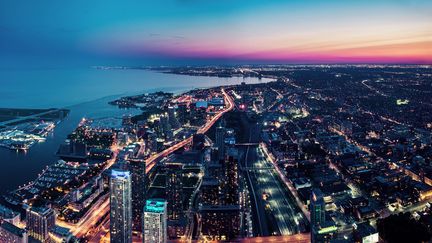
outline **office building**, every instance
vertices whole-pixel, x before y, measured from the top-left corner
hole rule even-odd
[[[112,170],[110,180],[110,236],[111,242],[116,243],[132,243],[132,212],[131,179],[132,181],[131,175],[129,171],[121,170]]]
[[[166,192],[168,220],[179,220],[183,212],[183,199],[182,201],[183,189],[182,178],[183,164],[175,162],[165,162],[166,176]]]
[[[144,221],[143,238],[145,243],[161,243],[167,241],[167,204],[165,200],[159,199],[152,199],[146,201],[146,205],[144,209]]]
[[[223,205],[221,206],[200,206],[199,211],[201,219],[201,232],[208,240],[217,241],[229,241],[238,238],[240,234],[241,222],[240,205]]]
[[[333,233],[338,229],[331,221],[326,221],[325,212],[325,206],[324,195],[320,189],[316,188],[312,190],[310,202],[311,230],[311,243],[320,242],[327,242],[331,238]]]
[[[310,202],[311,222],[312,226],[319,226],[324,224],[325,220],[325,207],[324,196],[320,189],[316,188],[312,191]]]
[[[221,197],[219,187],[220,189],[220,184],[218,180],[213,178],[204,177],[203,180],[200,191],[200,203],[203,205],[220,205],[221,203]]]
[[[46,207],[32,207],[26,211],[26,217],[28,234],[37,240],[44,242],[44,241],[48,240],[50,231],[55,225],[55,220],[56,216],[52,208]]]
[[[0,205],[0,220],[3,220],[15,225],[18,225],[20,221],[20,213],[18,213],[2,205]]]
[[[171,126],[169,122],[169,119],[167,115],[164,115],[160,117],[160,123],[161,129],[160,129],[163,134],[166,135],[167,135],[167,133],[171,130]]]
[[[28,235],[26,230],[18,227],[6,221],[4,221],[0,223],[0,242],[15,243],[27,243],[28,241]]]
[[[238,163],[238,152],[235,148],[230,148],[227,152],[228,155],[226,157],[223,164],[224,174],[223,188],[224,194],[224,204],[229,205],[234,205],[239,204],[239,194]]]
[[[216,128],[215,143],[215,144],[218,149],[218,160],[222,160],[224,158],[225,152],[224,139],[225,141],[225,129],[221,124]]]
[[[142,228],[142,221],[143,209],[145,205],[146,195],[146,175],[145,170],[146,168],[144,160],[134,159],[129,159],[128,162],[128,167],[132,174],[132,180],[131,184],[132,194],[132,227],[133,231],[141,232]]]
[[[168,108],[168,118],[170,125],[173,129],[176,129],[180,127],[180,123],[177,118],[176,111],[176,107],[171,106],[169,107]]]
[[[158,147],[157,134],[153,132],[148,132],[146,141],[145,145],[146,144],[147,153],[149,154],[156,153],[158,151]]]

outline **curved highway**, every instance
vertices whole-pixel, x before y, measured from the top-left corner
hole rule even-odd
[[[158,161],[167,156],[173,152],[183,147],[192,141],[192,137],[188,137],[188,138],[168,148],[161,152],[150,157],[146,160],[146,173],[147,173],[155,166]],[[230,111],[234,108],[234,102],[231,96],[223,89],[221,89],[222,94],[224,95],[225,103],[228,105],[226,109],[218,113],[214,116],[202,127],[197,131],[198,134],[202,134],[207,132],[224,114]]]

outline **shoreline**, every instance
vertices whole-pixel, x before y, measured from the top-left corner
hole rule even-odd
[[[76,128],[75,120],[77,121],[83,117],[91,118],[96,115],[96,119],[103,117],[120,117],[129,111],[132,113],[142,114],[142,111],[138,109],[121,109],[116,106],[108,104],[108,102],[117,98],[139,94],[150,93],[160,91],[173,93],[175,95],[179,95],[195,89],[205,89],[236,85],[238,80],[233,80],[222,78],[213,77],[215,81],[210,85],[195,86],[195,85],[176,86],[155,88],[137,91],[126,92],[104,96],[88,101],[80,102],[73,105],[65,106],[59,109],[67,109],[71,111],[66,118],[54,129],[52,136],[42,143],[37,143],[25,153],[16,153],[12,150],[4,148],[0,148],[0,152],[11,158],[9,160],[15,164],[14,167],[25,167],[28,175],[23,176],[24,180],[16,185],[13,183],[14,186],[6,189],[0,193],[3,195],[15,190],[21,186],[25,185],[34,180],[44,167],[55,164],[58,158],[54,154],[44,150],[45,147],[51,151],[57,150],[60,145],[64,140],[64,136],[66,136]],[[31,165],[34,169],[27,169],[27,162],[36,163]],[[46,159],[39,158],[41,153],[45,154]],[[253,82],[245,82],[248,84],[256,83],[254,79]],[[173,76],[182,76],[175,74],[170,74]],[[49,147],[49,143],[56,148]],[[270,82],[274,80],[262,80]],[[226,84],[223,80],[227,80]],[[108,108],[108,111],[103,110]],[[217,80],[222,82],[217,82]],[[37,169],[39,167],[42,169]]]

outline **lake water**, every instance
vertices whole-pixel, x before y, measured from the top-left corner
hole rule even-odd
[[[83,117],[91,118],[114,117],[121,117],[126,114],[137,114],[141,112],[133,109],[122,110],[108,104],[108,102],[121,96],[160,90],[164,91],[177,92],[191,89],[223,85],[238,84],[242,82],[251,83],[267,82],[267,79],[247,78],[241,78],[237,77],[229,78],[203,77],[166,74],[143,70],[125,69],[117,69],[105,70],[89,68],[82,69],[48,69],[26,70],[0,70],[0,107],[12,108],[61,108],[65,107],[71,110],[69,116],[59,124],[45,142],[34,145],[27,153],[13,151],[0,147],[0,193],[12,190],[36,178],[43,168],[53,163],[57,160],[55,153],[68,134],[72,132]]]

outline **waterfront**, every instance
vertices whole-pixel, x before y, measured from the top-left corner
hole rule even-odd
[[[3,86],[0,92],[0,107],[43,108],[51,107],[66,108],[71,110],[70,114],[57,126],[53,133],[49,134],[45,142],[36,144],[26,153],[0,148],[0,160],[5,169],[0,171],[0,194],[13,189],[36,178],[43,168],[57,161],[55,153],[68,134],[74,130],[79,122],[84,117],[96,118],[111,117],[120,117],[124,114],[136,114],[141,112],[134,109],[122,110],[107,103],[121,96],[149,91],[160,90],[174,92],[179,92],[194,88],[233,84],[265,82],[267,79],[247,78],[243,79],[238,77],[228,78],[203,77],[165,74],[140,70],[103,70],[87,68],[89,69],[65,70],[56,69],[52,70],[30,70],[26,72],[19,72],[12,70],[1,70],[2,76],[1,82]],[[65,80],[59,83],[58,80]]]

